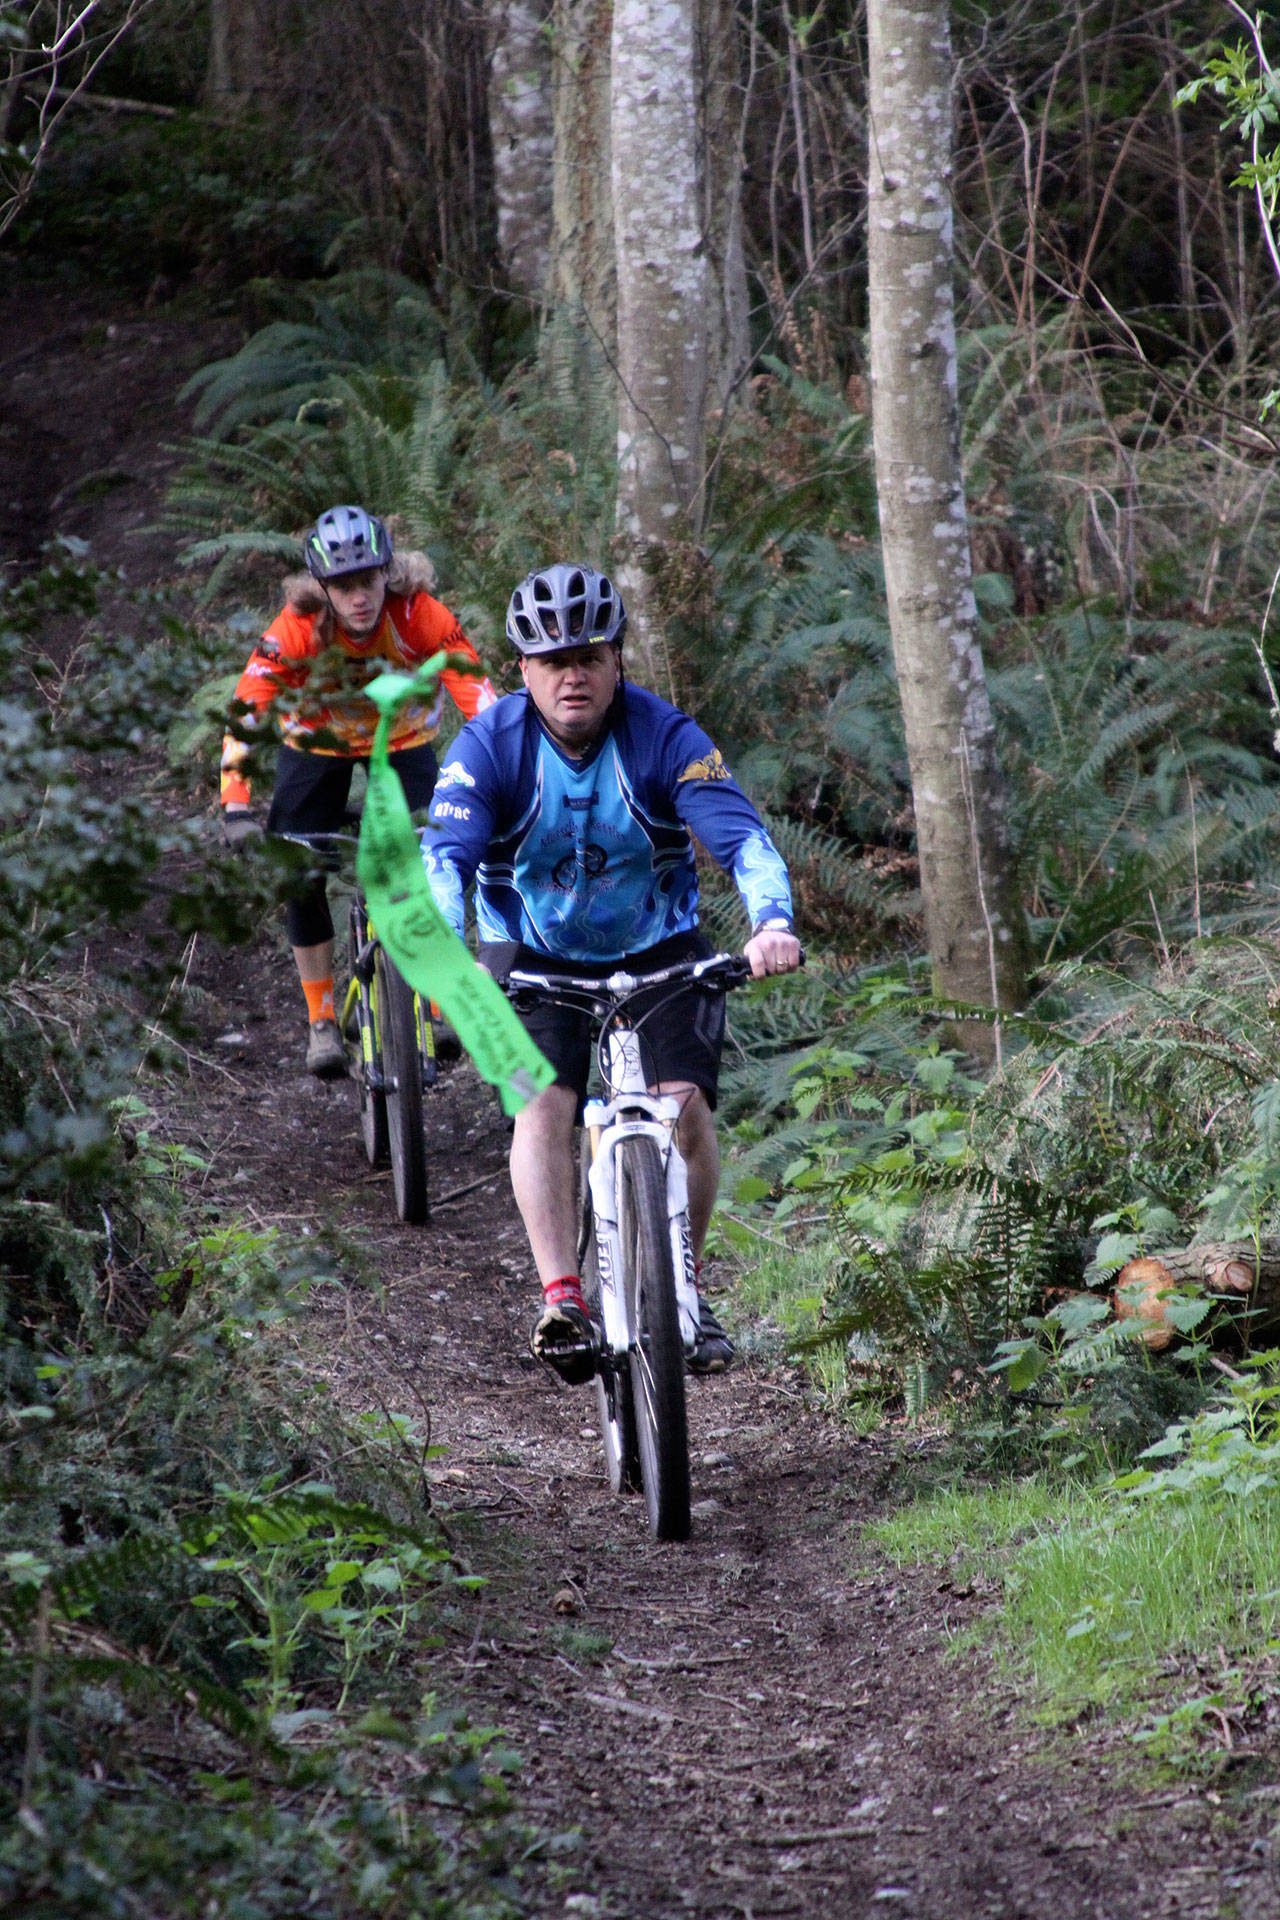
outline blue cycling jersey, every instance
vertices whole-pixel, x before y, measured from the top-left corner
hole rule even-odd
[[[552,957],[607,962],[697,926],[698,881],[690,833],[733,875],[753,924],[792,913],[787,869],[757,814],[707,735],[689,717],[648,691],[624,683],[612,704],[601,736],[581,760],[566,753],[545,729],[527,692],[507,696],[466,724],[450,748],[435,789],[423,858],[436,901],[460,934],[465,890],[475,879],[478,934],[482,941],[518,941]]]

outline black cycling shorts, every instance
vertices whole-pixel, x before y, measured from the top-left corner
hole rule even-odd
[[[283,744],[279,749],[273,794],[266,824],[267,832],[317,834],[339,831],[342,827],[355,766],[368,766],[367,757],[312,753]],[[400,776],[411,811],[429,807],[438,771],[435,752],[429,743],[390,754],[390,764]]]
[[[670,983],[639,995],[633,1002],[648,1082],[683,1081],[700,1087],[714,1110],[725,1023],[725,996],[687,983],[674,988]],[[480,945],[479,960],[501,981],[513,969],[598,979],[619,971],[641,974],[689,959],[706,958],[713,950],[701,933],[677,934],[647,949],[599,963],[562,960],[519,944]],[[527,1031],[556,1070],[556,1083],[575,1090],[581,1112],[595,1060],[595,1023],[587,1012],[543,1002],[520,1015]]]
[[[312,753],[283,744],[279,750],[273,794],[266,824],[267,833],[323,834],[342,830],[355,766],[368,764],[367,757]],[[319,876],[301,896],[288,900],[286,911],[288,938],[293,947],[311,947],[332,939],[334,931],[323,878]],[[390,765],[400,776],[410,810],[426,809],[431,803],[438,769],[435,752],[429,743],[389,754]]]

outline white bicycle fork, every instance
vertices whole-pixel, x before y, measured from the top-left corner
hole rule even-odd
[[[692,1354],[698,1333],[699,1308],[688,1214],[688,1171],[674,1139],[681,1104],[673,1097],[648,1094],[635,1031],[626,1028],[611,1031],[608,1038],[610,1100],[586,1102],[583,1123],[597,1135],[589,1173],[605,1345],[624,1361],[635,1336],[629,1325],[621,1278],[621,1170],[618,1146],[629,1138],[644,1136],[653,1140],[664,1166],[668,1223],[681,1332],[686,1355]]]

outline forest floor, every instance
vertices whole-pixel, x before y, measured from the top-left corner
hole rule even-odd
[[[524,1354],[536,1289],[505,1176],[506,1133],[496,1102],[465,1063],[450,1070],[428,1107],[436,1212],[424,1230],[396,1222],[388,1179],[363,1163],[352,1087],[317,1083],[300,1071],[305,1026],[283,941],[266,935],[255,951],[197,947],[187,975],[196,1029],[182,1075],[153,1091],[165,1131],[205,1159],[201,1199],[223,1216],[338,1245],[347,1283],[320,1291],[296,1339],[348,1406],[430,1412],[432,1439],[447,1449],[432,1469],[432,1498],[462,1557],[486,1582],[422,1657],[423,1684],[509,1736],[521,1757],[517,1803],[530,1824],[555,1837],[527,1869],[528,1914],[759,1920],[765,1916],[898,1914],[909,1920],[1150,1920],[1167,1915],[1259,1920],[1280,1910],[1277,1787],[1235,1794],[1224,1779],[1154,1783],[1137,1772],[1130,1747],[1096,1720],[1051,1733],[1031,1723],[988,1651],[965,1650],[964,1630],[999,1599],[994,1587],[955,1584],[942,1569],[903,1573],[859,1541],[860,1528],[888,1508],[928,1438],[892,1423],[863,1438],[813,1408],[794,1366],[755,1364],[690,1387],[695,1527],[687,1545],[652,1545],[639,1502],[608,1497],[589,1391],[566,1389]],[[0,299],[0,555],[28,559],[54,529],[88,540],[98,562],[124,567],[134,585],[174,583],[173,555],[150,527],[185,416],[174,395],[197,364],[235,343],[231,326],[110,298],[11,287]]]

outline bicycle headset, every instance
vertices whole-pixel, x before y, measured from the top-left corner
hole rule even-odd
[[[606,574],[576,563],[557,563],[530,573],[512,592],[506,619],[506,637],[518,654],[525,656],[547,655],[588,645],[622,642],[628,617],[620,594]]]

